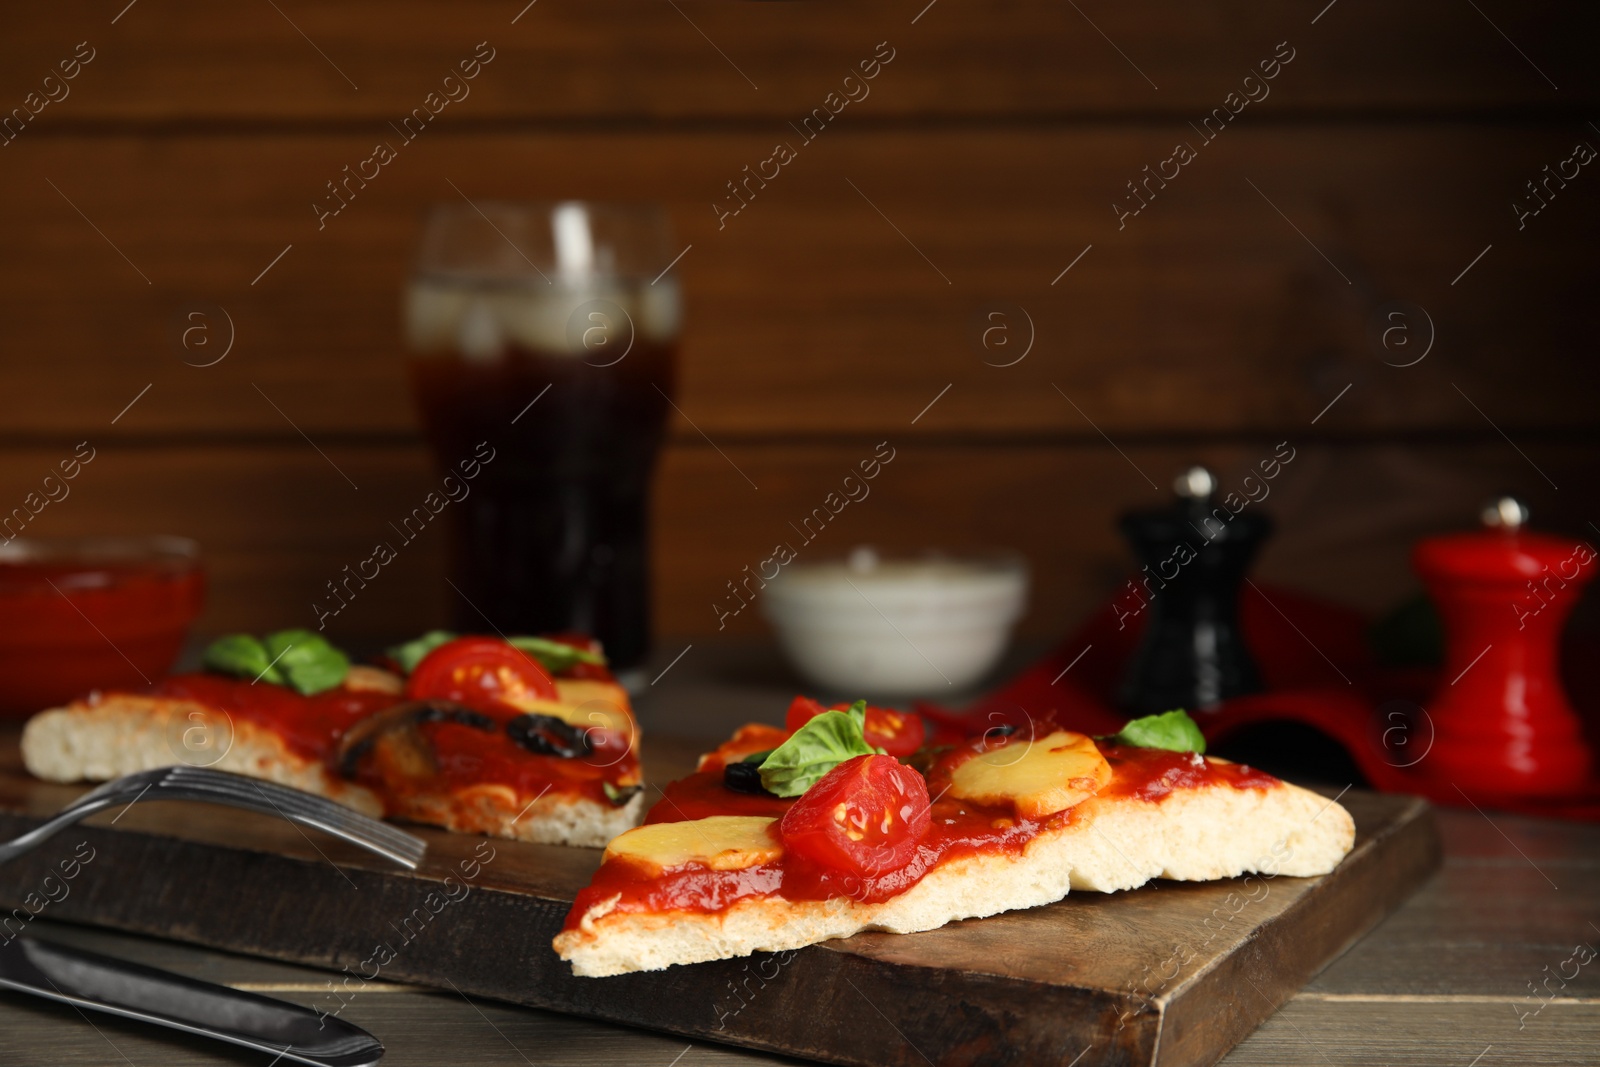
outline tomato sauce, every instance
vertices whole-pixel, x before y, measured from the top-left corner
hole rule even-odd
[[[415,727],[433,754],[437,772],[421,778],[364,762],[355,779],[378,793],[391,813],[401,811],[421,793],[436,794],[484,784],[507,785],[526,797],[542,794],[580,795],[601,803],[611,803],[604,784],[623,789],[640,780],[637,750],[603,749],[586,756],[565,758],[528,752],[507,736],[504,727],[514,713],[486,713],[496,726],[488,731],[452,722],[421,722]],[[341,771],[334,764],[342,739],[357,723],[404,700],[399,694],[336,688],[307,697],[283,686],[209,674],[187,674],[169,677],[152,687],[152,695],[194,701],[275,732],[300,757],[323,763],[336,777]]]
[[[938,864],[981,853],[1019,855],[1040,833],[1072,824],[1077,815],[1075,807],[1040,819],[1021,818],[1009,807],[983,805],[942,795],[951,768],[982,750],[981,738],[942,755],[928,776],[933,797],[930,829],[908,866],[879,876],[862,878],[817,868],[788,854],[771,863],[736,871],[715,871],[696,863],[654,874],[628,859],[604,862],[589,886],[580,892],[565,922],[572,930],[590,908],[617,896],[619,910],[713,912],[746,898],[777,894],[788,900],[818,900],[845,897],[864,903],[879,903],[908,890]],[[1243,765],[1205,759],[1190,753],[1100,744],[1100,750],[1114,770],[1113,780],[1098,796],[1128,796],[1157,803],[1176,790],[1221,785],[1242,789],[1270,789],[1280,784],[1277,778]],[[672,822],[722,815],[781,816],[795,800],[734,792],[723,785],[724,759],[751,747],[736,739],[703,760],[701,770],[665,788],[664,799],[647,814],[646,823]]]
[[[604,789],[608,782],[614,789],[629,788],[640,779],[637,752],[599,751],[587,756],[564,758],[532,754],[514,742],[501,728],[491,733],[455,722],[422,723],[419,728],[437,755],[438,776],[416,784],[433,791],[440,788],[455,790],[488,783],[509,785],[521,795],[534,796],[546,793],[583,796],[600,803],[611,803]],[[410,783],[391,779],[383,785],[391,794],[405,790]]]
[[[151,695],[191,701],[226,712],[232,718],[247,721],[277,733],[294,753],[306,759],[327,763],[347,730],[361,720],[402,700],[398,695],[383,692],[346,690],[343,686],[307,697],[281,685],[210,674],[181,674],[164,679],[153,687]]]
[[[1195,754],[1129,746],[1101,745],[1100,749],[1115,773],[1112,780],[1099,796],[1130,796],[1149,801],[1160,801],[1175,790],[1225,784],[1238,789],[1271,789],[1280,784],[1280,780],[1271,775],[1248,766],[1199,756]]]

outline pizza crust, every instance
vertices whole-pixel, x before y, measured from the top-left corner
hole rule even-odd
[[[641,789],[624,805],[601,804],[589,798],[566,795],[543,796],[530,802],[519,800],[514,790],[502,785],[486,784],[445,797],[422,795],[408,798],[389,814],[395,818],[437,825],[459,832],[478,833],[530,842],[601,848],[617,835],[637,825],[643,816],[644,793]]]
[[[129,774],[183,763],[252,776],[333,799],[374,818],[382,814],[382,805],[370,789],[332,777],[320,762],[308,760],[293,751],[279,736],[248,721],[223,722],[215,711],[194,701],[116,694],[38,713],[25,724],[21,744],[24,766],[35,777],[54,782],[105,781]],[[186,731],[201,731],[191,735],[186,746]]]
[[[373,817],[385,816],[385,805],[373,791],[330,773],[323,763],[298,755],[273,732],[241,718],[231,720],[231,744],[227,743],[228,728],[213,710],[193,701],[112,693],[34,715],[25,726],[21,744],[24,765],[33,776],[53,782],[103,781],[140,771],[184,763],[261,778],[326,797]],[[465,832],[544,843],[599,847],[641,820],[644,799],[642,790],[621,806],[563,794],[544,796],[530,804],[506,786],[484,785],[462,794],[414,796],[387,815]]]
[[[1177,791],[1156,802],[1123,796],[1093,798],[1079,806],[1072,824],[1040,834],[1019,854],[979,854],[937,866],[910,890],[882,903],[862,904],[846,898],[792,902],[777,896],[744,900],[721,912],[614,912],[616,898],[601,902],[554,939],[554,947],[579,976],[599,977],[771,951],[785,951],[871,929],[902,933],[934,929],[950,922],[1060,901],[1072,889],[1106,892],[1135,888],[1154,878],[1207,881],[1255,872],[1307,877],[1330,872],[1354,845],[1354,822],[1341,805],[1285,782],[1267,791],[1215,785]]]

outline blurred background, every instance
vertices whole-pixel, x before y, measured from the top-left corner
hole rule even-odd
[[[30,517],[26,534],[176,533],[200,540],[211,578],[204,632],[316,624],[312,603],[438,483],[407,386],[401,302],[426,210],[439,201],[584,198],[663,202],[684,252],[672,268],[685,297],[676,404],[655,491],[654,612],[660,641],[717,634],[728,582],[765,558],[882,441],[896,457],[805,551],[1018,548],[1035,578],[1023,634],[1056,637],[1086,616],[1134,569],[1114,517],[1165,500],[1173,474],[1194,461],[1212,465],[1226,489],[1283,441],[1296,452],[1262,504],[1279,523],[1255,573],[1375,613],[1415,591],[1407,553],[1419,535],[1472,525],[1484,497],[1507,488],[1531,502],[1536,527],[1589,539],[1597,535],[1595,238],[1600,231],[1600,177],[1576,145],[1600,146],[1595,6],[1544,2],[1315,0],[1291,3],[706,2],[212,3],[113,0],[13,7],[0,34],[0,109],[13,114],[0,147],[0,511],[16,506],[83,441],[94,450],[69,492]],[[448,615],[443,529],[411,542],[327,627],[336,641],[366,642],[439,625]],[[409,142],[395,128],[467,58],[493,57]],[[396,155],[349,197],[330,192],[383,141]],[[793,152],[775,177],[731,191],[782,145]],[[757,612],[740,612],[722,633],[761,633]]]

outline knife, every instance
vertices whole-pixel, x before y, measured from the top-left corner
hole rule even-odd
[[[385,1048],[370,1033],[340,1019],[301,1006],[22,935],[0,948],[0,988],[31,994],[73,1006],[172,1028],[278,1056],[277,1060],[317,1067],[370,1067],[381,1059]]]

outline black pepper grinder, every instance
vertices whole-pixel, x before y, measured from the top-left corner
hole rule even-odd
[[[1271,520],[1244,501],[1236,512],[1217,500],[1217,480],[1209,469],[1197,465],[1180,474],[1174,484],[1177,499],[1167,509],[1127,512],[1118,523],[1143,567],[1114,600],[1118,618],[1125,625],[1140,614],[1149,613],[1142,638],[1127,667],[1118,698],[1123,710],[1133,717],[1177,708],[1205,712],[1232,697],[1260,690],[1260,674],[1240,634],[1237,597],[1248,566],[1273,528]]]

